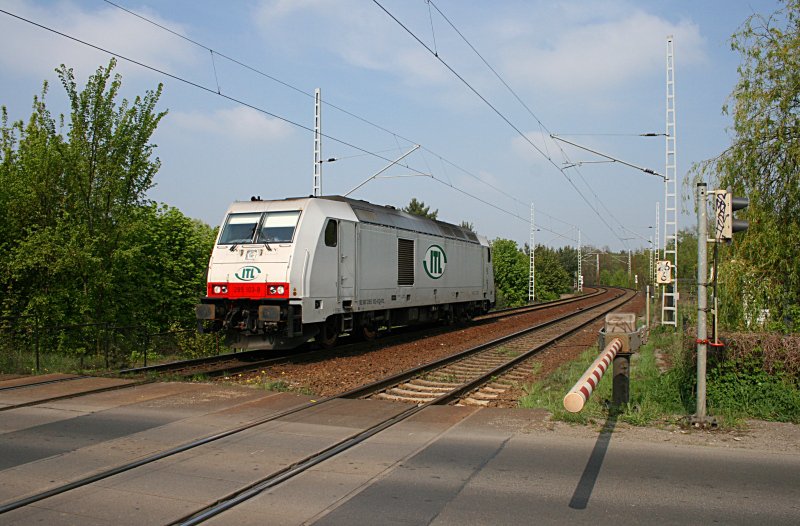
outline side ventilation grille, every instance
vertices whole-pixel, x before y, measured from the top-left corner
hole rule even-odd
[[[414,240],[398,239],[398,285],[403,286],[410,286],[414,285]]]

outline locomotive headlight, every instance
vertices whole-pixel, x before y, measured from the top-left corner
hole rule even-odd
[[[269,288],[269,293],[273,295],[274,295],[277,293],[277,289],[276,286],[272,285]]]
[[[277,292],[279,295],[283,295],[285,293],[285,289],[283,285],[279,285],[277,288]]]
[[[222,293],[222,287],[218,285],[217,285],[213,287],[213,291],[215,294],[219,294]]]
[[[222,286],[221,289],[222,289],[222,293],[226,294],[228,291],[228,287],[226,286]]]

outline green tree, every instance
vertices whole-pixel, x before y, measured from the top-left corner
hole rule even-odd
[[[742,325],[747,317],[756,315],[763,309],[769,309],[772,319],[779,320],[800,312],[800,202],[800,0],[784,0],[782,9],[770,16],[752,15],[732,38],[732,49],[740,53],[739,80],[723,112],[733,116],[732,145],[718,157],[696,166],[693,172],[696,178],[713,177],[721,188],[731,187],[737,195],[746,195],[751,201],[745,217],[750,221],[749,231],[736,236],[732,246],[721,248],[720,283],[721,319],[731,325]],[[744,305],[752,311],[746,314]]]
[[[423,201],[419,201],[415,198],[412,198],[408,206],[404,207],[403,210],[408,213],[424,217],[431,219],[437,219],[438,213],[438,209],[431,212],[429,206],[425,206],[425,204]]]
[[[559,298],[561,294],[569,292],[572,287],[572,279],[570,273],[563,267],[558,252],[541,245],[537,245],[535,251],[535,279],[536,301],[551,301]]]
[[[678,232],[678,260],[677,275],[680,285],[681,295],[687,294],[689,296],[696,297],[697,285],[697,252],[698,246],[696,229],[691,230],[687,229],[683,229]],[[709,261],[712,261],[712,252],[709,252]]]
[[[515,241],[497,238],[492,243],[492,257],[495,283],[498,300],[498,306],[519,306],[527,303],[528,295],[529,265],[527,256],[519,249]]]
[[[72,70],[62,66],[56,70],[69,100],[70,114],[55,120],[46,108],[45,99],[48,87],[45,83],[40,97],[34,98],[34,111],[26,126],[19,122],[11,125],[3,118],[2,157],[0,165],[1,213],[6,218],[0,267],[4,312],[12,314],[37,314],[49,323],[65,323],[114,321],[132,307],[115,299],[115,290],[129,278],[118,272],[126,259],[136,256],[137,248],[126,244],[138,226],[137,211],[147,204],[146,194],[160,165],[149,139],[165,112],[155,112],[155,106],[161,94],[161,86],[130,102],[124,98],[118,103],[121,76],[112,74],[116,62],[112,59],[107,67],[100,67],[89,79],[85,88],[78,91]]]
[[[561,265],[570,276],[574,275],[578,268],[578,252],[576,248],[569,246],[565,246],[557,249],[556,254]]]
[[[118,314],[117,321],[122,324],[147,325],[155,329],[162,329],[175,322],[187,327],[194,319],[194,305],[199,297],[205,293],[207,264],[216,235],[216,230],[197,220],[189,218],[174,207],[151,205],[138,207],[132,221],[132,227],[127,231],[122,243],[127,249],[115,262],[114,275],[126,278],[115,280],[112,290],[115,300],[129,307]]]

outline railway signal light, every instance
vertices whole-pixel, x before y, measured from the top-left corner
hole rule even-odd
[[[715,237],[717,241],[724,240],[728,241],[732,240],[733,233],[747,230],[749,226],[748,221],[736,219],[733,216],[734,211],[745,209],[749,204],[749,199],[742,197],[734,197],[732,191],[729,187],[727,190],[716,190],[715,207],[716,222],[715,231]]]

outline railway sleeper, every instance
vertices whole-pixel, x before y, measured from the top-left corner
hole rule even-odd
[[[436,381],[439,381],[445,384],[456,384],[463,383],[469,379],[473,378],[475,374],[465,374],[450,370],[444,370],[439,372],[434,377]]]
[[[469,361],[469,365],[489,366],[507,362],[507,358],[500,356],[492,356],[488,357],[484,357],[479,359],[477,358]]]
[[[415,390],[419,392],[426,392],[430,393],[435,392],[441,393],[442,392],[448,392],[452,389],[452,385],[442,386],[422,385],[413,380],[413,383],[409,383],[401,384],[399,387],[404,389]]]
[[[471,366],[454,366],[447,371],[452,371],[458,373],[463,373],[471,375],[478,374],[483,375],[486,371],[487,367]]]
[[[473,393],[470,397],[475,399],[482,400],[494,400],[499,398],[499,394],[489,393],[485,392],[485,389],[481,389],[481,390]]]
[[[376,398],[394,401],[397,401],[411,403],[421,403],[431,401],[435,399],[435,397],[430,397],[426,399],[422,398],[412,398],[394,395],[386,392],[376,394]]]
[[[432,399],[436,396],[428,392],[424,392],[406,389],[398,388],[391,388],[387,392],[395,395],[399,395],[412,398],[420,398],[424,399],[428,398]]]
[[[459,402],[454,405],[459,406],[480,406],[487,407],[491,404],[489,400],[480,400],[469,397],[468,398],[464,398]]]
[[[519,383],[519,382],[512,379],[508,379],[505,375],[502,377],[497,378],[493,381],[492,385],[501,386],[507,388],[511,387]]]
[[[414,382],[416,385],[423,386],[439,388],[443,390],[448,390],[452,389],[452,382],[440,382],[427,379],[415,379]]]

